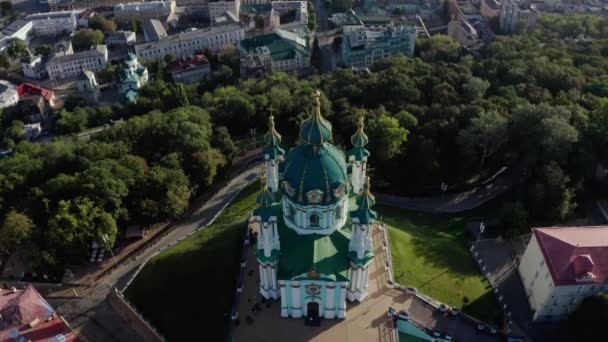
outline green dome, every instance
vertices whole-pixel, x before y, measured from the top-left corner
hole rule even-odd
[[[289,152],[284,163],[283,181],[281,186],[283,194],[299,204],[304,205],[327,205],[332,204],[347,194],[349,185],[347,173],[347,165],[343,152],[327,142],[321,145],[310,145],[305,143],[296,147]]]
[[[302,143],[313,145],[321,145],[332,140],[332,126],[330,122],[323,118],[320,112],[320,91],[315,91],[315,99],[313,113],[311,117],[302,122],[300,126],[300,139]]]
[[[375,203],[375,197],[371,194],[370,189],[370,180],[367,176],[363,189],[356,199],[357,209],[351,213],[351,217],[358,217],[360,224],[368,224],[373,220],[377,218],[377,213],[371,209]]]
[[[284,150],[280,146],[281,139],[281,135],[277,132],[275,128],[274,117],[270,114],[269,121],[269,131],[264,135],[264,139],[266,146],[264,149],[264,154],[268,154],[270,159],[277,159],[284,154]]]
[[[356,160],[361,161],[365,157],[369,157],[370,153],[365,148],[369,141],[368,137],[364,131],[364,120],[362,115],[357,124],[358,128],[354,135],[351,138],[351,142],[354,147],[348,151],[348,156],[353,156]]]

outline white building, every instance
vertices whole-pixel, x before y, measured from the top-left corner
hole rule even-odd
[[[602,291],[608,291],[608,226],[596,226],[594,227],[532,228],[532,237],[521,259],[518,269],[532,311],[534,320],[564,319],[580,302],[583,298]]]
[[[26,45],[29,40],[29,34],[32,30],[32,22],[20,19],[13,22],[3,29],[0,35],[0,51],[3,51],[11,45],[13,39],[19,39],[25,41]]]
[[[538,14],[535,7],[527,2],[520,0],[501,0],[499,16],[500,22],[500,27],[503,33],[512,33],[518,30],[523,30],[525,31],[531,29],[535,26]]]
[[[6,108],[17,104],[19,100],[18,90],[9,82],[4,80],[0,80],[0,108]]]
[[[136,44],[136,33],[131,31],[120,31],[109,34],[105,41],[106,45],[111,46],[128,46]]]
[[[448,25],[448,35],[455,40],[462,46],[466,48],[473,48],[482,45],[477,31],[468,21],[464,20],[451,20]]]
[[[115,6],[113,10],[114,18],[119,22],[128,22],[133,19],[143,20],[144,19],[167,17],[173,16],[175,12],[175,0],[171,0],[169,1],[156,1],[138,2],[122,3]]]
[[[108,53],[106,45],[99,45],[95,48],[90,50],[69,54],[56,55],[47,62],[46,67],[50,80],[57,80],[79,76],[86,70],[89,70],[95,72],[105,69],[108,59]]]
[[[416,38],[416,28],[413,26],[397,26],[389,25],[384,27],[368,27],[362,29],[351,31],[345,34],[342,44],[342,57],[345,64],[350,67],[361,69],[370,67],[375,63],[385,58],[400,55],[404,55],[413,58]]]
[[[209,17],[211,22],[214,22],[217,17],[223,16],[225,12],[229,11],[233,13],[237,19],[240,15],[240,11],[241,1],[239,0],[235,0],[233,1],[222,1],[210,2],[208,3],[209,11]]]
[[[71,34],[76,30],[78,21],[78,12],[74,11],[60,11],[58,12],[53,12],[32,14],[27,16],[26,19],[32,22],[34,34],[41,36],[53,36],[66,33]]]
[[[29,54],[27,57],[22,60],[22,69],[24,76],[34,79],[41,79],[45,77],[46,73],[46,69],[44,64],[42,61],[42,57],[38,55],[33,55]]]
[[[94,73],[86,69],[81,75],[80,79],[77,82],[77,88],[80,94],[85,98],[89,99],[92,103],[97,103],[101,97],[100,88]]]
[[[164,39],[159,41],[135,45],[136,54],[147,62],[152,62],[163,58],[167,55],[172,54],[179,58],[193,56],[197,50],[208,48],[215,50],[219,50],[222,46],[238,44],[244,37],[244,29],[240,26],[235,24],[212,27],[207,29],[198,29],[174,35],[169,36]]]

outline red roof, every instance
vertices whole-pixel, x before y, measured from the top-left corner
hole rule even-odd
[[[54,95],[54,91],[46,89],[34,84],[28,83],[23,83],[17,87],[17,90],[19,97],[26,96],[33,96],[38,95],[43,97],[47,101],[51,102]]]
[[[203,55],[196,55],[184,60],[178,60],[170,64],[170,72],[182,71],[186,69],[199,67],[205,65],[209,64],[207,57]]]
[[[21,337],[25,337],[24,341],[40,342],[53,341],[57,341],[57,339],[53,340],[57,335],[63,335],[68,342],[77,341],[77,338],[63,320],[54,316],[55,311],[32,286],[28,286],[25,290],[21,290],[14,292],[0,289],[0,315],[2,315],[2,320],[0,320],[0,341],[19,341]],[[39,323],[30,328],[29,324],[37,319]]]
[[[555,285],[598,284],[608,284],[608,226],[589,226],[584,227],[542,228],[536,228],[532,229],[552,276]]]

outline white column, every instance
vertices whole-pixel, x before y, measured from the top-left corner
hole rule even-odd
[[[330,319],[335,318],[336,306],[335,308],[334,297],[335,288],[330,288],[328,287],[326,291],[325,318],[326,318]]]
[[[359,268],[358,269],[358,274],[359,272],[358,280],[358,284],[357,288],[360,292],[363,288],[364,277],[364,273],[363,269]]]
[[[363,277],[363,283],[362,290],[363,288],[366,292],[367,291],[369,278],[369,267],[365,267]]]
[[[286,317],[288,316],[288,312],[287,308],[289,304],[289,303],[286,302],[287,298],[286,295],[286,291],[285,286],[281,286],[280,288],[281,298],[281,317]]]
[[[271,285],[272,289],[276,291],[277,287],[276,270],[276,266],[271,268]]]
[[[297,318],[302,317],[303,310],[302,308],[300,292],[300,287],[295,288],[294,286],[292,289],[292,317]]]
[[[260,284],[260,287],[263,288],[265,287],[264,280],[264,267],[261,265],[259,265]]]
[[[351,291],[355,291],[357,287],[357,277],[358,273],[356,269],[355,268],[351,268],[351,285],[350,287]]]

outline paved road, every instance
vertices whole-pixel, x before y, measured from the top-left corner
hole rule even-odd
[[[406,197],[380,193],[376,195],[379,204],[381,204],[419,211],[428,212],[442,212],[446,213],[467,211],[478,207],[504,193],[514,185],[524,182],[530,175],[518,169],[511,169],[504,174],[499,176],[493,181],[465,192],[457,194],[447,194],[443,196],[425,197]]]
[[[50,304],[55,307],[58,313],[64,316],[75,330],[88,340],[93,342],[118,341],[139,341],[137,337],[124,322],[114,314],[107,302],[106,298],[112,287],[117,286],[120,290],[125,286],[129,279],[145,259],[154,253],[160,248],[178,239],[186,236],[198,228],[207,224],[221,209],[227,203],[233,200],[237,193],[260,175],[262,171],[261,166],[255,166],[238,175],[199,208],[189,217],[176,225],[170,233],[157,241],[134,259],[122,265],[116,270],[107,276],[97,285],[88,289],[81,290],[78,298],[49,298]]]

